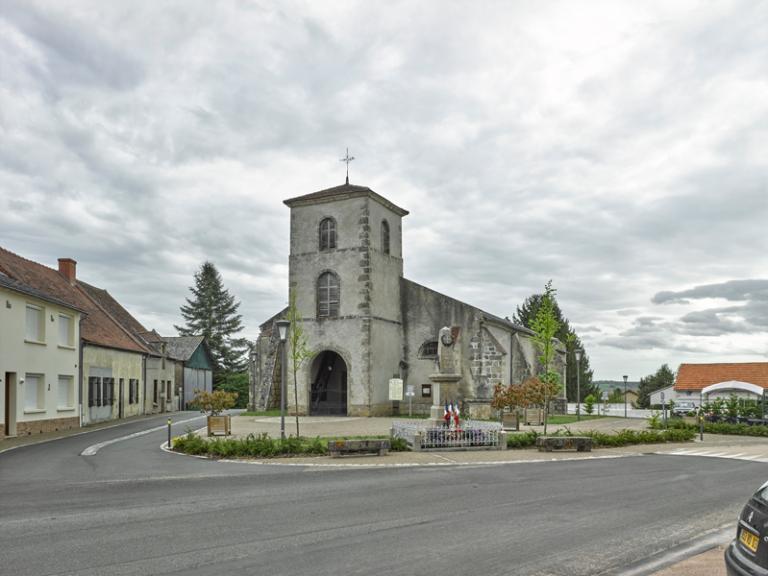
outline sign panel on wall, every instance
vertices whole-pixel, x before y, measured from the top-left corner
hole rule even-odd
[[[398,378],[394,378],[389,380],[389,401],[398,401],[402,400],[403,396],[403,380]]]

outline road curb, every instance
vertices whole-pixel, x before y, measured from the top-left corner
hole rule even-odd
[[[192,455],[174,451],[169,448],[168,443],[164,442],[160,446],[161,450],[174,455],[190,457],[219,463],[249,465],[320,468],[331,469],[371,469],[394,468],[439,467],[453,466],[458,467],[487,466],[494,466],[529,463],[578,462],[589,460],[603,460],[642,456],[644,454],[614,454],[599,456],[591,456],[576,458],[551,458],[521,459],[500,461],[436,462],[369,463],[291,462],[283,462],[271,460],[256,460],[215,458],[201,455]]]
[[[657,572],[689,558],[705,552],[718,546],[727,544],[733,538],[735,523],[728,523],[720,526],[691,539],[684,543],[658,553],[627,568],[618,569],[614,568],[600,573],[598,576],[651,576]]]

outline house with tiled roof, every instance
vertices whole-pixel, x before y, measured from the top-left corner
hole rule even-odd
[[[79,280],[78,285],[103,309],[136,339],[141,342],[148,350],[145,360],[145,378],[146,386],[141,395],[141,406],[135,406],[138,413],[150,414],[174,411],[179,410],[179,397],[175,379],[176,363],[167,353],[165,340],[154,330],[148,330],[117,301],[107,290],[95,287]]]
[[[79,354],[75,383],[77,401],[75,413],[81,425],[135,415],[177,409],[178,400],[174,393],[174,378],[175,368],[163,352],[163,346],[155,343],[151,337],[141,337],[148,331],[106,291],[77,279],[77,263],[69,258],[60,258],[56,269],[31,261],[0,247],[0,272],[13,281],[80,311],[75,347]],[[10,400],[21,406],[20,397]]]
[[[0,438],[70,429],[80,427],[78,403],[78,378],[80,325],[85,313],[83,309],[37,287],[13,278],[0,267]]]
[[[675,400],[690,399],[696,403],[703,402],[717,398],[726,398],[734,395],[740,398],[755,400],[762,399],[768,388],[768,362],[748,362],[744,363],[717,363],[699,364],[687,363],[681,364],[678,370],[674,386]]]
[[[195,390],[199,390],[211,392],[213,388],[212,383],[214,363],[206,342],[203,336],[191,336],[163,337],[163,341],[167,344],[167,355],[175,361],[175,379],[177,383],[181,405],[181,409],[187,409],[194,398]]]

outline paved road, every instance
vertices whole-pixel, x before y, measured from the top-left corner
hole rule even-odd
[[[363,574],[441,575],[450,574],[580,575],[612,573],[676,543],[691,540],[711,528],[733,522],[748,494],[768,476],[767,464],[725,459],[652,455],[602,460],[462,467],[383,469],[337,469],[218,463],[164,453],[158,449],[165,436],[161,430],[103,447],[95,456],[80,456],[85,447],[160,424],[165,417],[0,454],[0,575],[283,574],[330,575]]]

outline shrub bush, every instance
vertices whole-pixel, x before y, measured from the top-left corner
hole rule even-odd
[[[507,447],[513,449],[530,447],[535,445],[536,437],[539,435],[534,431],[528,431],[528,432],[509,434],[507,437]]]
[[[691,441],[695,436],[696,432],[692,429],[672,429],[668,430],[622,430],[613,435],[594,431],[581,432],[575,435],[593,438],[593,447],[621,447],[630,445],[660,443]],[[508,436],[507,444],[508,448],[526,448],[535,445],[537,434],[532,431]],[[556,432],[553,436],[574,436],[569,430]]]
[[[768,426],[762,425],[751,425],[744,423],[704,422],[704,432],[712,434],[752,436],[763,437],[768,437]],[[672,419],[668,421],[668,429],[673,430],[685,430],[690,431],[695,434],[699,430],[699,426],[695,424],[688,424],[681,420]],[[659,430],[663,428],[663,424],[659,423],[655,425],[651,422],[651,427]]]
[[[207,440],[190,432],[183,436],[173,439],[173,450],[193,455],[207,455],[218,458],[226,458],[249,457],[268,458],[280,456],[313,455],[324,455],[328,453],[327,444],[329,439],[317,437],[310,439],[290,436],[284,440],[270,438],[266,433],[259,435],[250,434],[243,439],[218,438],[211,440]],[[391,451],[404,451],[408,450],[407,442],[400,438],[391,438]]]

